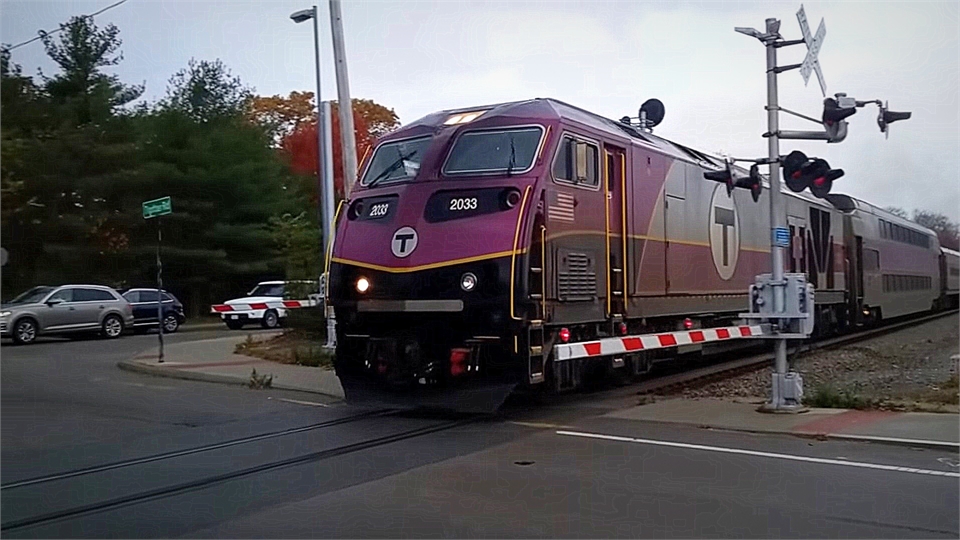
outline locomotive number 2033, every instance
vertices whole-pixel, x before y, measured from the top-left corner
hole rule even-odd
[[[457,211],[476,210],[478,207],[478,199],[475,197],[471,197],[467,198],[452,198],[449,203],[449,211]]]
[[[389,203],[382,203],[380,204],[376,204],[372,206],[369,213],[369,218],[385,216],[389,209]]]

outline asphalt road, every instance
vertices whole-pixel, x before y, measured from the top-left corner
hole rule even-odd
[[[449,418],[396,415],[353,418],[362,411],[342,405],[323,407],[305,395],[157,378],[119,371],[115,361],[156,345],[154,335],[110,341],[51,342],[30,347],[2,347],[1,445],[0,534],[6,537],[634,537],[958,537],[958,478],[937,474],[957,472],[957,453],[850,442],[804,440],[787,436],[753,435],[605,418],[611,402],[587,397],[529,410],[516,404],[501,417],[454,425]],[[150,456],[111,468],[46,479],[37,477]],[[224,332],[177,334],[173,340],[206,339]]]

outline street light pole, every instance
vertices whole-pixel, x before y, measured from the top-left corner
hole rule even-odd
[[[334,203],[334,191],[332,169],[332,127],[330,121],[330,110],[329,103],[322,101],[321,77],[318,12],[317,5],[312,8],[295,12],[291,15],[291,19],[297,23],[304,22],[309,19],[313,20],[315,64],[317,119],[317,145],[318,159],[317,182],[318,204],[318,216],[321,229],[321,268],[325,267],[325,258],[333,235]],[[331,311],[327,314],[328,320],[328,331],[334,324]],[[333,343],[328,335],[328,347]]]

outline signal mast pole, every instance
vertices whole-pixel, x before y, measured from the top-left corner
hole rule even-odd
[[[778,231],[786,230],[786,217],[781,188],[779,154],[779,114],[777,76],[777,41],[780,22],[774,18],[767,18],[766,23],[766,35],[770,37],[764,41],[766,49],[767,96],[769,177],[770,187],[771,257],[772,278],[774,285],[774,308],[777,313],[783,313],[785,304],[784,261],[784,247],[778,236]],[[788,373],[787,350],[787,339],[781,338],[774,341],[775,357],[772,398],[769,407],[776,410],[787,410],[799,408],[800,403],[786,403],[779,387]],[[799,379],[800,375],[796,372],[795,376]]]

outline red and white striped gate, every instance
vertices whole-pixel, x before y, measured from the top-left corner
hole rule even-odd
[[[563,343],[554,345],[555,360],[559,361],[590,357],[615,355],[680,346],[732,340],[736,339],[764,337],[764,328],[760,325],[748,325],[746,326],[734,326],[632,336],[614,337],[579,343]]]

